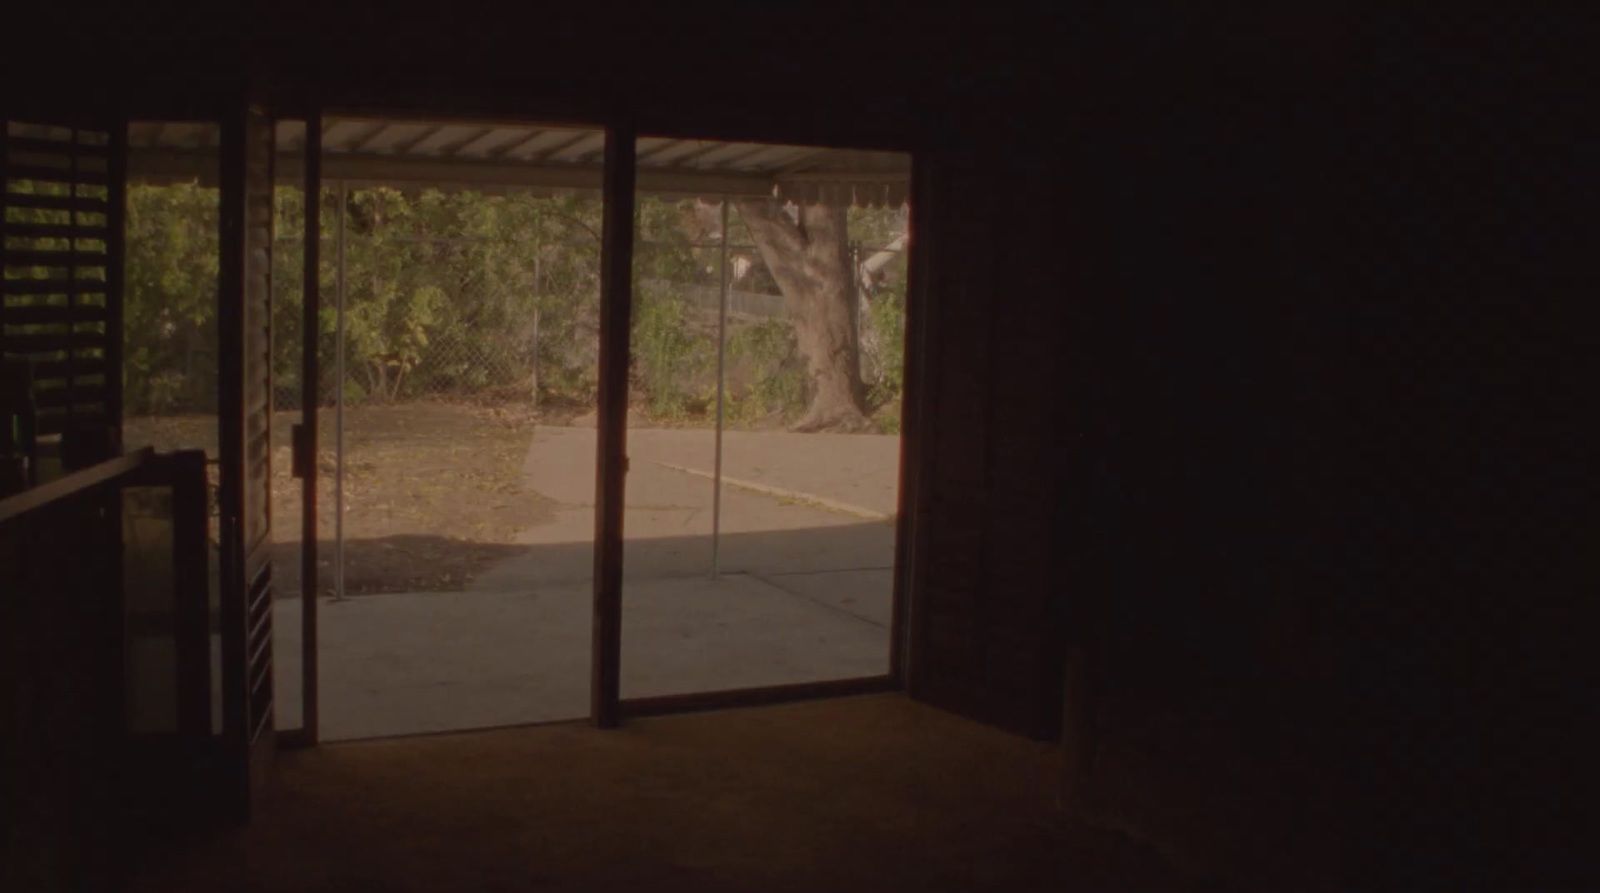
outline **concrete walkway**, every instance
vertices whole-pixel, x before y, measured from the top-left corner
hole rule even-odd
[[[629,432],[630,466],[626,503],[622,696],[627,698],[866,676],[886,673],[899,445],[893,436],[729,432],[725,439],[724,476],[744,484],[723,488],[719,578],[711,578],[712,435],[701,430],[643,429]],[[535,433],[524,465],[525,485],[556,503],[551,521],[518,534],[527,550],[487,570],[464,592],[375,595],[321,603],[319,648],[323,738],[335,740],[576,718],[588,715],[593,571],[595,430],[541,426]],[[299,723],[299,606],[286,600],[276,604],[280,728]]]
[[[724,459],[725,474],[795,495],[781,496],[727,485],[723,488],[720,569],[775,575],[892,567],[894,495],[899,443],[894,437],[730,432]],[[626,580],[710,574],[713,482],[695,471],[709,473],[713,466],[711,434],[700,430],[646,429],[629,432],[630,470],[627,481],[624,527]],[[595,430],[545,427],[536,432],[524,465],[526,486],[556,502],[553,521],[520,533],[518,543],[546,547],[512,559],[478,576],[473,589],[497,590],[539,583],[589,581],[593,571]],[[882,514],[873,519],[818,503],[821,498]]]

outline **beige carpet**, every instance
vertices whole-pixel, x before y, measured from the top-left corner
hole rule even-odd
[[[276,786],[250,826],[149,856],[132,889],[156,891],[781,890],[1083,890],[1172,889],[1186,885],[1155,853],[1117,834],[1083,827],[1055,807],[1056,749],[985,728],[891,694],[633,721],[618,731],[601,731],[579,724],[324,746],[281,756]]]

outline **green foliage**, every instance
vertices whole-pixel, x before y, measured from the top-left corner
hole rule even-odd
[[[899,236],[907,232],[908,224],[908,210],[907,206],[895,207],[866,207],[852,206],[848,212],[848,229],[851,241],[871,249],[887,245]]]
[[[782,320],[771,320],[734,330],[729,336],[728,355],[730,362],[745,362],[756,371],[755,379],[747,384],[742,394],[730,395],[729,418],[737,422],[748,423],[776,412],[787,418],[798,415],[805,408],[805,371],[799,359],[792,325]]]
[[[866,306],[860,334],[864,383],[867,388],[867,407],[878,417],[881,409],[888,408],[897,427],[898,420],[897,406],[903,387],[904,334],[908,253],[900,250],[881,271],[874,290],[862,296]],[[849,215],[851,239],[862,247],[863,261],[873,253],[873,249],[889,245],[907,231],[907,208],[852,208]]]
[[[345,383],[334,383],[337,196],[327,189],[315,204],[321,223],[321,301],[314,339],[325,371],[323,403],[342,387],[348,400],[381,401],[499,389],[525,396],[536,362],[541,400],[592,405],[597,383],[601,203],[596,195],[495,195],[379,187],[352,190],[345,206]],[[130,414],[214,411],[217,373],[218,192],[213,188],[181,183],[170,185],[130,185],[128,190],[125,396]],[[719,251],[706,207],[692,200],[642,197],[636,207],[635,293],[631,377],[635,395],[656,416],[682,418],[700,413],[715,392],[715,315],[702,298],[720,284]],[[728,358],[755,375],[728,399],[734,421],[797,415],[805,409],[805,372],[789,321],[776,319],[731,328]],[[273,261],[273,374],[279,409],[298,405],[300,391],[305,195],[285,186],[277,191]],[[905,283],[903,254],[869,297],[862,325],[863,372],[871,408],[892,407],[901,393]],[[903,209],[851,209],[851,239],[869,249],[891,242],[906,227]],[[776,293],[771,275],[760,263],[738,288]],[[732,238],[744,256],[752,255],[741,219],[732,214]]]
[[[904,377],[904,326],[905,322],[904,287],[902,278],[897,289],[881,291],[868,306],[866,341],[870,342],[868,353],[874,377],[868,384],[868,404],[873,408],[897,399],[902,392]]]
[[[127,191],[125,261],[125,402],[131,415],[172,410],[214,411],[218,356],[216,322],[219,252],[219,208],[217,191],[190,184],[166,186],[130,185]]]
[[[695,247],[695,201],[641,196],[636,205],[636,246],[634,254],[634,305],[631,336],[632,388],[656,418],[682,418],[706,407],[715,391],[715,318],[685,304],[680,293],[690,287],[716,287],[720,281],[717,251]]]
[[[594,385],[594,344],[598,321],[599,202],[593,197],[489,196],[428,190],[412,193],[379,187],[351,194],[346,255],[346,361],[364,371],[368,395],[376,399],[522,385],[529,380],[535,360],[533,335],[537,318],[540,385],[562,384],[577,391],[571,398],[590,399]]]
[[[635,310],[632,337],[635,385],[642,390],[652,415],[663,418],[681,417],[687,413],[691,402],[703,402],[703,395],[691,392],[685,385],[714,367],[715,345],[691,329],[683,303],[669,296],[642,299]]]
[[[528,383],[534,364],[533,321],[538,316],[540,384],[577,390],[576,399],[592,399],[598,314],[599,202],[594,196],[498,196],[375,188],[352,191],[346,207],[345,305],[346,392],[377,400]],[[128,194],[126,395],[132,414],[214,410],[217,369],[218,192],[195,184],[130,186]],[[277,190],[273,262],[274,383],[280,407],[298,404],[301,336],[304,196],[296,189]],[[331,372],[334,356],[337,198],[326,189],[320,203],[322,301],[316,334],[324,368]],[[331,380],[322,399],[332,402]]]

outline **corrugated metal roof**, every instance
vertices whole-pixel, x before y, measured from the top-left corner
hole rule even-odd
[[[329,117],[323,124],[323,179],[362,183],[425,184],[492,191],[523,189],[596,189],[600,188],[605,134],[593,129],[523,124],[441,122]],[[640,191],[697,195],[774,195],[805,202],[824,200],[869,205],[899,205],[905,201],[909,190],[909,157],[903,153],[766,144],[643,137],[636,146]],[[129,130],[130,170],[137,177],[156,178],[202,175],[213,168],[219,129],[210,125],[134,122]],[[281,177],[295,177],[305,137],[304,121],[280,121],[277,130]]]

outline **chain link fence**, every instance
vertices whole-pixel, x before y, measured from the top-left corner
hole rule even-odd
[[[344,379],[346,401],[390,402],[407,399],[451,397],[536,401],[542,372],[546,377],[545,389],[586,389],[580,372],[597,362],[598,312],[592,313],[588,324],[572,325],[559,342],[548,331],[540,333],[540,308],[534,308],[492,329],[457,323],[424,332],[425,343],[409,356],[347,357]],[[721,297],[720,287],[653,279],[638,282],[638,301],[676,301],[703,320],[715,319]],[[732,326],[775,321],[788,326],[783,295],[729,289],[728,314]],[[320,381],[319,404],[330,405],[338,396],[337,356],[333,337],[324,337],[319,348]],[[281,410],[300,408],[302,396],[297,370],[282,368],[274,381],[274,408]],[[280,341],[300,337],[298,322],[287,322],[278,334]]]
[[[454,398],[493,401],[533,401],[540,385],[538,378],[541,351],[552,370],[570,374],[572,368],[585,363],[576,344],[541,344],[532,326],[523,331],[485,330],[456,323],[424,332],[425,342],[407,354],[361,354],[347,350],[343,374],[343,394],[346,404],[388,403],[427,398]],[[333,406],[340,394],[339,360],[332,336],[319,337],[319,383],[316,402],[323,406]],[[299,369],[280,368],[274,378],[274,410],[299,409],[303,400]]]
[[[343,387],[346,404],[389,403],[420,399],[457,399],[470,401],[581,404],[593,401],[598,355],[598,295],[593,295],[557,326],[539,305],[526,306],[489,326],[457,322],[423,328],[409,351],[377,354],[346,350]],[[734,370],[736,386],[793,362],[788,313],[783,295],[730,288],[726,297],[734,363],[773,368]],[[701,367],[716,351],[716,318],[722,298],[721,286],[653,278],[636,282],[636,309],[666,303],[681,307],[681,336],[694,343],[683,350],[696,356]],[[858,304],[863,379],[870,385],[883,379],[887,365],[898,360],[899,320],[873,314],[870,300]],[[319,405],[333,405],[339,394],[335,336],[325,332],[319,340]],[[299,409],[302,399],[296,350],[288,350],[294,363],[279,363],[274,382],[274,409]],[[293,343],[300,337],[299,319],[281,319],[278,340]],[[781,344],[756,348],[740,334],[765,325],[767,341]],[[636,365],[649,365],[650,340],[635,339]],[[678,383],[688,390],[704,390],[703,371]]]

